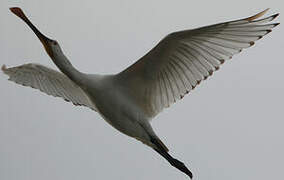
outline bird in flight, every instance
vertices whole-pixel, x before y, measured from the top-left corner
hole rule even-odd
[[[75,105],[82,105],[91,108],[100,114],[108,123],[121,132],[142,142],[152,148],[169,162],[173,166],[192,178],[192,174],[185,164],[171,156],[167,147],[160,139],[151,127],[150,121],[165,108],[182,98],[203,81],[213,74],[226,60],[231,59],[233,55],[240,53],[242,49],[250,47],[259,39],[271,32],[271,29],[280,23],[270,23],[280,14],[276,14],[265,18],[259,18],[267,12],[267,9],[253,16],[238,20],[220,23],[199,28],[174,32],[168,35],[163,39],[151,50],[136,62],[124,70],[117,74],[110,75],[88,74],[81,72],[75,68],[64,54],[58,42],[45,36],[34,26],[19,7],[14,7],[9,9],[27,24],[39,39],[43,45],[48,55],[61,72],[52,69],[39,64],[31,63],[15,67],[7,68],[3,64],[2,71],[9,76],[9,80],[13,81],[19,84],[37,89],[49,95],[62,98],[67,101],[71,102]]]

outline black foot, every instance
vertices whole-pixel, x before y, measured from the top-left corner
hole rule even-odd
[[[193,177],[192,173],[184,164],[184,163],[176,159],[172,158],[172,159],[173,160],[169,161],[171,165],[175,167],[186,174],[192,179]]]
[[[161,146],[157,141],[157,140],[153,138],[151,141],[157,146],[157,149],[154,148],[154,150],[160,154],[162,156],[173,166],[181,171],[187,175],[192,179],[193,177],[192,173],[184,164],[184,163],[174,158],[162,147]]]

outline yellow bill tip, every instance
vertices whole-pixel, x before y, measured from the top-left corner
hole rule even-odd
[[[25,15],[22,10],[21,8],[17,7],[12,7],[10,8],[9,8],[11,12],[18,16],[18,17],[23,18],[25,17]]]
[[[3,72],[7,70],[6,65],[4,63],[1,68],[1,69]]]

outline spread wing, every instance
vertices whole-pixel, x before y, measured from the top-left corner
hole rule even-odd
[[[19,66],[10,68],[6,68],[4,64],[2,68],[3,72],[9,76],[9,80],[22,85],[31,87],[39,90],[49,95],[56,97],[60,97],[67,101],[71,102],[75,105],[81,105],[86,106],[94,110],[96,110],[95,106],[91,103],[89,99],[82,89],[74,83],[65,75],[59,72],[38,64],[30,64],[26,64]]]
[[[186,94],[195,88],[201,82],[213,74],[213,72],[219,69],[220,65],[230,58],[234,55],[241,52],[245,48],[251,47],[255,42],[270,32],[272,29],[280,23],[269,23],[279,15],[277,14],[266,18],[258,19],[269,9],[245,19],[221,23],[191,30],[187,30],[171,33],[162,40],[154,48],[138,61],[120,73],[118,75],[126,90],[151,118],[156,115],[166,107],[180,99]]]

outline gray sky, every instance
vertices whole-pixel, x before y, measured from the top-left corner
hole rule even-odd
[[[284,148],[283,95],[284,90],[283,75],[284,62],[283,57],[283,27],[280,25],[270,34],[261,40],[253,47],[234,57],[232,61],[227,62],[215,75],[203,83],[184,99],[164,111],[152,121],[155,130],[169,148],[173,156],[184,162],[194,172],[195,179],[202,180],[214,179],[223,180],[256,180],[279,179],[283,177]],[[173,31],[192,28],[244,17],[252,15],[268,7],[272,8],[268,14],[284,11],[283,0],[272,0],[263,2],[258,0],[218,1],[191,1],[187,0],[173,1],[158,0],[154,1],[129,0],[117,1],[105,1],[89,0],[84,1],[66,0],[56,1],[26,0],[24,1],[0,1],[0,49],[0,63],[9,67],[34,62],[56,68],[48,57],[39,41],[27,26],[7,9],[12,6],[20,6],[44,34],[59,41],[65,53],[76,67],[84,72],[103,73],[117,73],[135,61],[153,47],[162,37]],[[165,180],[180,179],[188,179],[185,175],[169,165],[166,161],[152,150],[134,139],[127,137],[111,127],[96,113],[84,107],[76,107],[58,98],[50,97],[36,90],[20,86],[8,81],[4,74],[0,74],[1,92],[0,97],[0,180],[42,180],[115,179],[132,180],[161,179]],[[281,22],[281,14],[276,22]]]

